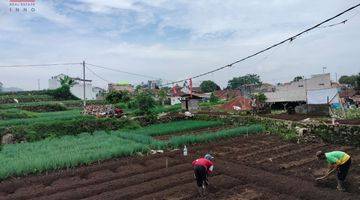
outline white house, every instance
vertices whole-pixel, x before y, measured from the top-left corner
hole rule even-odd
[[[267,92],[263,93],[265,94],[267,98],[267,102],[273,103],[276,102],[305,102],[307,99],[307,92],[309,91],[316,90],[320,90],[332,88],[330,76],[330,73],[325,74],[314,75],[310,78],[297,81],[293,81],[289,83],[286,83],[276,86],[274,92]]]
[[[91,82],[93,81],[91,80],[85,80],[85,93],[86,99],[91,100],[95,100],[99,94],[99,93],[103,91],[104,90],[96,89],[99,87],[93,87]],[[83,99],[84,96],[83,91],[84,93],[84,88],[83,79],[77,78],[73,78],[71,79],[75,80],[75,85],[72,86],[70,90],[73,95],[81,99]],[[63,74],[59,74],[59,75],[51,77],[51,79],[49,79],[49,89],[55,89],[60,87],[61,86],[60,81],[60,79],[65,77],[67,75]]]

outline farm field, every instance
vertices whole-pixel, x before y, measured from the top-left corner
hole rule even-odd
[[[325,144],[315,144],[301,145],[282,141],[279,137],[272,135],[257,134],[232,138],[206,144],[189,146],[189,157],[182,156],[180,150],[169,150],[164,153],[146,156],[137,156],[110,160],[100,163],[36,176],[32,175],[27,177],[4,181],[0,185],[0,199],[138,199],[198,199],[195,183],[192,176],[191,161],[207,152],[211,152],[215,157],[215,173],[209,179],[210,183],[209,192],[206,199],[240,199],[244,200],[263,199],[360,199],[360,159],[359,155],[360,150],[352,147],[342,147]],[[353,157],[353,162],[349,177],[348,192],[343,193],[335,191],[336,183],[334,176],[327,181],[315,183],[314,177],[319,176],[321,171],[325,170],[325,164],[317,162],[313,153],[321,149],[329,150],[338,149],[347,150]]]

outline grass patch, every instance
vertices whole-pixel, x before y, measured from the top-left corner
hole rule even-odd
[[[198,135],[191,135],[175,136],[171,137],[169,141],[169,145],[172,147],[178,148],[186,144],[205,143],[216,140],[226,138],[235,137],[241,135],[248,134],[252,134],[257,133],[265,131],[264,130],[263,126],[259,125],[250,125],[252,126],[244,127],[239,127],[231,129],[223,130],[213,133],[205,133]]]
[[[50,139],[32,143],[23,143],[11,145],[5,145],[0,153],[0,179],[4,179],[10,176],[18,176],[33,173],[38,173],[46,171],[69,167],[74,167],[81,164],[88,164],[95,161],[109,159],[114,157],[129,156],[139,152],[144,152],[148,151],[148,146],[144,144],[139,143],[119,137],[115,134],[109,134],[103,131],[91,135],[86,133],[76,136],[67,136],[50,140]]]
[[[150,136],[154,136],[165,135],[177,132],[193,130],[209,127],[213,127],[223,125],[223,122],[217,121],[205,121],[189,120],[185,120],[183,121],[179,121],[167,123],[151,125],[147,127],[142,128],[132,131],[132,133],[139,134],[147,135]]]

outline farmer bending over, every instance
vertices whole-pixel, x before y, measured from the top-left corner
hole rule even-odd
[[[337,178],[338,182],[337,189],[340,191],[344,191],[344,182],[346,178],[349,169],[351,165],[351,159],[349,155],[344,152],[340,151],[334,151],[325,153],[319,150],[316,154],[319,160],[324,160],[326,159],[329,165],[329,169],[326,174],[322,177],[315,179],[317,180],[321,180],[327,178],[330,174],[336,170],[337,170]]]
[[[197,182],[198,190],[201,196],[205,195],[206,186],[209,184],[207,179],[207,175],[211,173],[212,173],[213,169],[214,166],[212,160],[215,158],[209,154],[207,154],[202,158],[196,159],[196,160],[192,162],[192,163],[194,170],[194,176]]]

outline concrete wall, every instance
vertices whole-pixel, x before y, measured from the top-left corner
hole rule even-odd
[[[310,105],[305,104],[300,106],[295,107],[295,112],[299,114],[305,114],[319,116],[328,116],[330,115],[329,110],[329,105],[325,104],[320,104],[314,105],[308,104]]]

